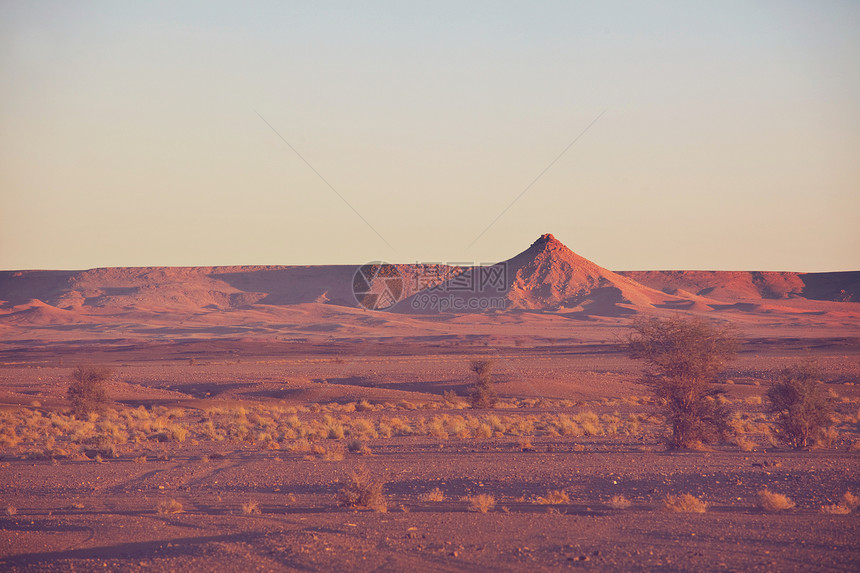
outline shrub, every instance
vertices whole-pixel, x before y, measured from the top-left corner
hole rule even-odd
[[[537,497],[537,503],[545,505],[551,505],[569,503],[570,499],[567,493],[562,490],[550,490],[545,497]]]
[[[826,514],[839,515],[846,515],[851,513],[851,509],[841,504],[834,504],[830,505],[823,505],[821,508],[821,512]]]
[[[111,369],[103,366],[86,365],[88,366],[79,366],[73,370],[71,377],[72,379],[67,389],[67,396],[71,404],[73,413],[80,416],[86,416],[93,412],[103,410],[108,400],[104,382],[110,379],[113,373]]]
[[[362,441],[357,439],[349,442],[348,447],[349,452],[358,454],[367,455],[371,455],[372,451],[370,447]]]
[[[849,491],[847,491],[843,496],[839,503],[835,504],[822,506],[821,511],[826,514],[845,515],[850,513],[860,507],[860,498]]]
[[[673,512],[696,513],[703,513],[707,510],[708,503],[690,494],[683,494],[678,496],[671,495],[667,495],[664,501],[664,506],[667,511]]]
[[[486,513],[495,507],[496,503],[494,496],[487,494],[479,494],[477,495],[468,497],[467,500],[469,503],[469,509],[472,511],[476,511],[482,513]]]
[[[855,495],[848,491],[842,496],[841,504],[847,507],[852,511],[860,507],[860,496]]]
[[[653,318],[636,320],[633,331],[627,338],[627,351],[632,358],[643,359],[649,364],[642,381],[652,392],[660,405],[664,407],[667,420],[672,424],[672,434],[668,446],[675,448],[689,448],[701,443],[712,443],[727,436],[729,412],[723,403],[714,399],[723,392],[713,384],[726,361],[738,351],[738,340],[732,328],[716,326],[702,319],[677,317],[668,319]]]
[[[6,508],[6,514],[9,516],[13,516],[17,514],[17,508],[9,504]]]
[[[435,488],[429,491],[422,494],[420,498],[422,501],[433,502],[439,502],[444,501],[445,497],[444,493],[440,488]]]
[[[247,503],[243,503],[241,507],[243,514],[248,515],[254,514],[259,515],[262,513],[258,502],[250,499]]]
[[[613,495],[610,499],[608,503],[610,508],[620,510],[629,508],[633,504],[623,495]]]
[[[383,513],[387,511],[387,502],[383,494],[384,482],[380,480],[376,480],[371,477],[369,470],[362,466],[350,473],[338,493],[338,501],[341,506],[359,509],[368,509]]]
[[[476,381],[473,386],[469,398],[470,403],[473,408],[490,408],[494,407],[497,401],[497,396],[493,387],[491,372],[493,366],[493,362],[489,360],[476,360],[471,363],[470,369],[476,374]]]
[[[160,502],[157,507],[157,513],[163,515],[180,513],[183,508],[182,504],[174,499],[166,500]]]
[[[768,411],[776,415],[777,438],[795,448],[803,448],[808,447],[810,440],[830,423],[831,419],[830,399],[819,382],[817,372],[811,364],[806,363],[792,366],[781,371],[778,380],[767,390]]]
[[[766,488],[758,492],[759,506],[766,511],[773,512],[790,509],[795,507],[796,503],[786,496],[785,495],[771,492]]]

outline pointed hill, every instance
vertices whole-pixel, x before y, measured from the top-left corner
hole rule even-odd
[[[471,267],[454,279],[408,299],[399,307],[406,311],[455,311],[464,312],[500,309],[499,299],[504,298],[504,309],[543,310],[567,310],[599,315],[617,315],[635,312],[635,307],[652,307],[666,302],[667,298],[678,298],[640,284],[633,280],[608,270],[575,253],[549,233],[536,240],[529,248],[512,258],[489,267]]]

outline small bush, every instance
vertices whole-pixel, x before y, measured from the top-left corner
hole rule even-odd
[[[262,513],[258,502],[250,499],[247,503],[243,503],[241,507],[243,514],[248,515],[259,515]]]
[[[493,386],[491,372],[494,363],[490,360],[476,360],[471,363],[470,368],[476,375],[476,381],[472,388],[469,398],[470,403],[473,408],[493,408],[497,401],[497,396]]]
[[[633,504],[623,495],[613,495],[610,499],[608,503],[609,507],[617,510],[621,510],[629,508]]]
[[[831,505],[826,505],[821,508],[823,513],[839,515],[845,515],[850,513],[860,507],[860,497],[853,494],[848,490],[843,496],[839,503]]]
[[[349,474],[338,493],[338,501],[341,506],[358,509],[367,509],[383,513],[387,511],[387,502],[383,494],[384,482],[372,478],[366,467],[360,467]]]
[[[797,449],[808,447],[810,441],[831,422],[831,412],[830,399],[818,379],[818,374],[811,364],[806,363],[793,366],[785,369],[780,373],[778,381],[769,388],[766,395],[768,402],[768,410],[776,415],[777,436],[779,440]]]
[[[183,508],[182,504],[174,499],[161,501],[158,505],[157,510],[158,514],[163,515],[180,513]]]
[[[13,516],[17,514],[17,508],[9,504],[6,508],[6,514],[9,516]]]
[[[759,506],[766,511],[772,512],[776,512],[793,508],[797,504],[785,495],[771,492],[766,488],[758,492]]]
[[[568,494],[562,490],[550,490],[545,497],[537,497],[537,503],[544,505],[564,504],[569,503],[570,499]]]
[[[67,396],[71,404],[73,413],[79,416],[86,416],[91,413],[103,410],[108,401],[104,382],[110,379],[113,373],[111,369],[103,366],[87,365],[89,366],[79,366],[73,370],[71,377],[72,379],[67,389]]]
[[[664,501],[664,506],[667,511],[683,513],[703,513],[707,510],[708,503],[690,494],[683,494],[678,496],[671,495],[667,495]]]
[[[425,493],[421,495],[420,500],[428,502],[439,502],[444,501],[445,495],[443,491],[438,488],[434,488],[434,489]]]
[[[495,507],[496,503],[494,496],[487,494],[480,494],[468,497],[469,507],[470,510],[482,513],[487,513]]]
[[[348,447],[349,452],[364,455],[371,455],[372,453],[371,448],[361,440],[353,440],[349,442]]]
[[[860,496],[855,495],[848,491],[843,495],[841,503],[853,511],[860,507]]]
[[[851,509],[841,504],[834,504],[830,505],[823,505],[821,508],[821,512],[826,514],[837,515],[846,515],[851,513]]]

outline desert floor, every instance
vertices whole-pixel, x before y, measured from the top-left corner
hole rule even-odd
[[[751,335],[721,384],[736,415],[737,440],[705,451],[667,451],[662,442],[667,429],[645,389],[635,382],[643,365],[625,357],[618,342],[619,329],[593,329],[549,342],[531,334],[491,340],[480,337],[415,341],[395,336],[370,342],[343,339],[302,343],[230,341],[72,346],[17,343],[4,349],[0,371],[0,505],[0,570],[129,570],[462,571],[619,570],[856,571],[860,566],[860,511],[832,515],[821,508],[837,504],[847,491],[860,493],[859,409],[860,347],[856,338]],[[816,360],[837,406],[836,431],[815,448],[794,452],[774,440],[761,398],[780,367],[805,359]],[[94,362],[114,367],[111,410],[82,421],[67,415],[64,394],[72,366]],[[351,473],[361,469],[383,484],[387,512],[341,506],[338,495]],[[491,411],[467,408],[463,398],[473,380],[468,366],[474,358],[490,358],[501,404]],[[673,513],[664,508],[665,496],[689,493],[709,503],[705,513]],[[791,497],[797,507],[772,513],[760,508],[758,492],[765,488]],[[475,496],[493,496],[486,514],[477,510]],[[613,496],[626,497],[630,507],[617,508]]]

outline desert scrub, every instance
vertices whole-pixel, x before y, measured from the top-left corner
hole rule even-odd
[[[860,498],[849,491],[847,491],[842,497],[839,503],[830,505],[823,505],[821,508],[822,513],[838,515],[845,515],[850,513],[860,507]]]
[[[646,360],[648,367],[641,380],[651,391],[672,427],[672,434],[668,442],[671,448],[689,448],[699,443],[713,443],[725,437],[730,413],[722,401],[717,399],[723,393],[715,384],[725,362],[734,356],[740,346],[737,337],[731,329],[715,325],[700,318],[678,318],[645,318],[636,320],[633,325],[633,331],[627,338],[627,353],[633,358]]]
[[[474,409],[493,408],[497,401],[497,396],[493,386],[491,371],[494,363],[490,360],[482,359],[472,361],[470,365],[470,370],[475,374],[476,378],[469,397],[470,404]]]
[[[496,503],[494,496],[487,494],[480,494],[468,497],[466,499],[469,504],[469,510],[481,513],[486,513],[490,511],[495,507]]]
[[[254,500],[249,500],[241,505],[242,513],[246,515],[258,515],[262,514],[262,512],[258,502]]]
[[[439,502],[444,501],[445,497],[444,493],[439,487],[424,493],[420,497],[420,501],[431,502]]]
[[[690,494],[682,494],[677,496],[669,494],[664,500],[664,507],[668,512],[685,513],[703,513],[707,510],[708,503]]]
[[[758,501],[759,507],[768,512],[776,512],[793,508],[795,507],[796,503],[786,496],[782,494],[771,492],[766,488],[758,492]]]
[[[181,503],[174,499],[161,501],[157,506],[157,513],[161,515],[174,514],[179,513],[184,509]]]
[[[536,500],[538,504],[547,505],[565,504],[570,502],[569,495],[563,490],[550,490],[545,496],[541,497],[539,496]]]
[[[387,511],[387,502],[383,493],[385,482],[381,480],[373,478],[369,470],[362,465],[350,473],[343,482],[337,496],[338,502],[340,506],[356,509],[365,509],[383,513]]]
[[[767,410],[776,415],[777,439],[797,449],[807,447],[810,441],[822,430],[830,424],[832,411],[830,398],[819,381],[818,373],[812,364],[804,363],[784,369],[779,374],[778,381],[769,388],[766,394],[768,402]]]
[[[353,440],[349,442],[347,447],[349,452],[362,455],[372,455],[372,450],[367,444],[360,440]]]
[[[610,499],[607,504],[611,509],[621,510],[629,508],[633,504],[623,495],[613,495]]]
[[[73,413],[78,416],[86,416],[93,412],[104,409],[108,401],[107,393],[104,383],[112,377],[113,371],[105,366],[87,365],[77,367],[72,371],[71,380],[67,389],[67,397],[70,402]]]

